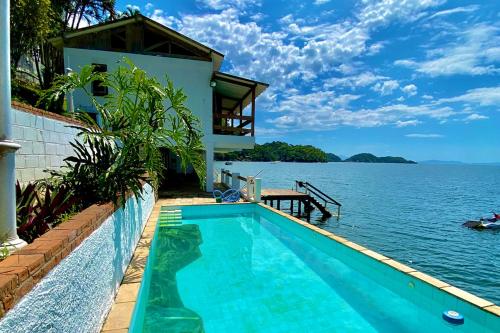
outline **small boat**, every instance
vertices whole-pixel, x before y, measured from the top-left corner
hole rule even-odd
[[[482,217],[478,220],[471,220],[467,221],[462,225],[469,228],[478,229],[478,230],[489,229],[500,229],[500,214],[494,213],[493,211],[493,216],[491,217]]]
[[[282,162],[278,160],[276,161],[272,161],[271,164],[276,164]]]
[[[225,165],[231,165],[234,164],[230,161],[227,161],[226,160]]]

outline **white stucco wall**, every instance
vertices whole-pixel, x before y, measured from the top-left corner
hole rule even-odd
[[[64,48],[64,54],[65,68],[70,68],[74,71],[79,71],[83,66],[94,63],[97,64],[106,64],[108,72],[114,71],[119,65],[118,61],[126,57],[130,59],[135,65],[144,70],[150,75],[155,76],[162,84],[166,84],[166,74],[170,78],[176,88],[182,88],[188,97],[186,104],[193,113],[200,119],[205,137],[205,142],[212,142],[212,88],[210,86],[210,80],[212,76],[212,62],[184,59],[136,54],[72,48]],[[92,108],[91,103],[83,91],[78,91],[73,94],[75,108],[80,107],[88,110]]]
[[[57,170],[64,164],[63,159],[73,154],[73,149],[69,143],[75,139],[78,130],[68,127],[71,124],[61,121],[19,110],[13,107],[14,120],[13,125],[13,130],[14,140],[22,146],[16,153],[16,178],[22,183],[44,178],[49,175],[43,171],[47,169]]]
[[[99,332],[107,314],[112,305],[116,293],[145,225],[154,205],[154,193],[150,185],[145,185],[145,192],[142,199],[136,200],[133,196],[128,199],[124,208],[118,209],[96,230],[54,268],[12,309],[0,321],[0,332],[52,333],[84,333]]]

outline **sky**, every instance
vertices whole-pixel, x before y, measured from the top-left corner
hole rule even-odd
[[[380,156],[393,155],[419,161],[432,159],[471,162],[500,162],[500,1],[392,0],[375,1],[295,0],[203,0],[159,1],[117,0],[118,10],[132,7],[149,17],[223,53],[225,57],[222,71],[269,83],[270,87],[257,101],[256,140],[260,143],[278,140],[294,144],[311,144],[324,150],[345,156],[368,151]]]

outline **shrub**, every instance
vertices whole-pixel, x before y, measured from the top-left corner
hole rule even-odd
[[[29,183],[23,187],[17,181],[16,186],[17,229],[17,232],[20,238],[28,242],[32,242],[36,238],[42,235],[55,225],[61,215],[66,213],[72,209],[77,202],[77,198],[72,193],[69,186],[65,185],[61,185],[57,187],[49,183],[43,182],[37,184],[33,183]]]

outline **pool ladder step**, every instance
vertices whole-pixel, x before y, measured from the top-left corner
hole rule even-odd
[[[175,209],[167,209],[161,208],[160,213],[158,220],[160,226],[170,227],[171,226],[177,226],[182,225],[182,214],[181,210]]]

